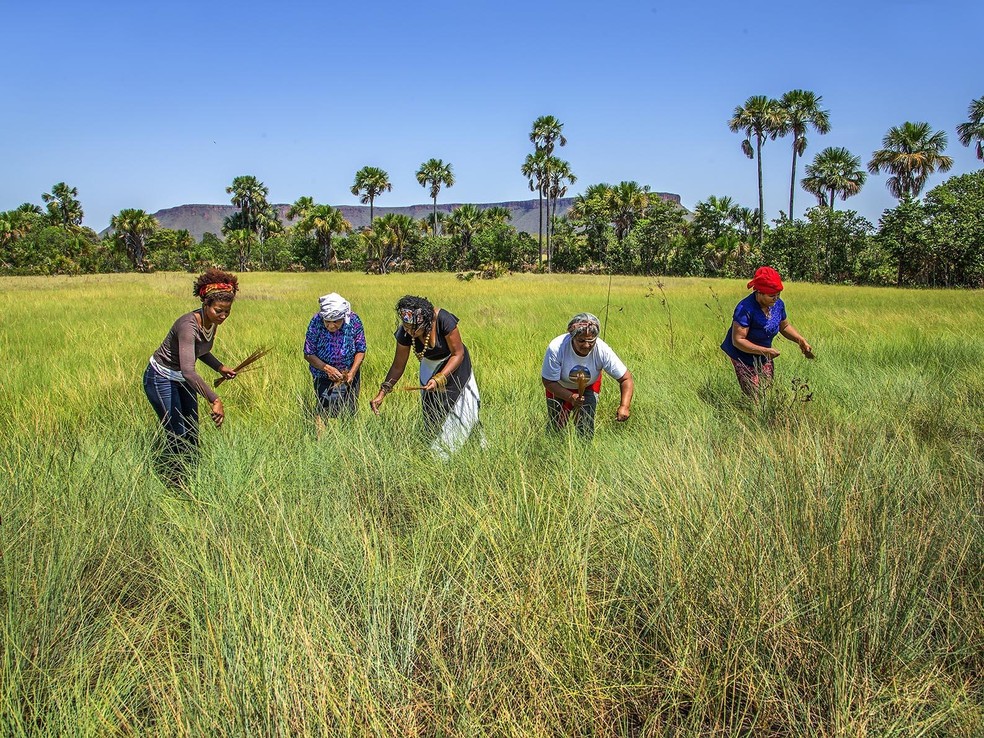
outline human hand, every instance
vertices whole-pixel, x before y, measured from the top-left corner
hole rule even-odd
[[[629,418],[630,414],[630,410],[628,406],[624,405],[620,405],[617,410],[616,417],[616,422],[624,422]]]
[[[225,380],[231,380],[237,376],[236,372],[231,368],[225,365],[220,365],[219,372]]]
[[[327,364],[326,363],[322,369],[326,374],[331,381],[336,382],[340,381],[343,375],[339,370],[330,365]]]
[[[385,393],[381,390],[370,402],[370,406],[371,410],[374,414],[378,416],[380,407],[382,404],[385,397]]]
[[[217,428],[221,426],[224,420],[224,408],[221,399],[217,398],[211,405],[210,415]]]
[[[422,391],[432,392],[438,390],[438,384],[433,377],[422,387]]]
[[[801,350],[803,354],[807,359],[811,359],[816,358],[811,346],[804,338],[799,345]]]
[[[585,403],[585,399],[583,395],[581,395],[576,392],[572,392],[569,401],[573,407],[578,408],[582,407]]]
[[[780,356],[780,352],[774,348],[768,347],[762,347],[762,354],[768,359],[772,359],[776,358]]]

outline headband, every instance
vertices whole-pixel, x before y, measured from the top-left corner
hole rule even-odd
[[[199,293],[202,298],[214,292],[225,292],[234,294],[234,288],[231,284],[225,283],[212,283],[204,285],[201,289]]]

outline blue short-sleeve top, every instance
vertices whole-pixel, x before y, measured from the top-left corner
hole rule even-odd
[[[764,357],[747,353],[736,348],[732,342],[732,331],[734,323],[748,328],[747,339],[757,346],[771,347],[773,339],[779,332],[780,324],[787,318],[784,302],[778,297],[767,318],[755,298],[754,291],[738,303],[733,314],[733,324],[729,328],[721,347],[728,356],[751,366],[756,360],[763,361]]]

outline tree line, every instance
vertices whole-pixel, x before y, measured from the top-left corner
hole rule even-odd
[[[303,195],[289,207],[286,224],[268,201],[269,188],[253,175],[236,176],[226,191],[237,211],[223,223],[221,236],[209,233],[197,242],[187,231],[166,229],[142,209],[124,209],[112,218],[110,232],[104,239],[82,224],[84,214],[77,189],[61,182],[40,197],[44,207],[30,203],[0,214],[0,272],[8,274],[66,274],[115,271],[198,270],[209,265],[246,270],[476,271],[494,276],[507,270],[743,277],[760,263],[771,263],[789,278],[814,281],[927,286],[984,286],[984,171],[951,178],[919,199],[931,174],[950,170],[946,134],[923,122],[906,122],[890,129],[863,169],[860,158],[843,147],[824,147],[805,168],[799,185],[817,201],[802,218],[793,218],[798,165],[808,146],[807,134],[825,135],[831,131],[831,116],[816,93],[795,89],[776,99],[754,95],[734,109],[728,128],[744,135],[740,149],[757,164],[758,208],[743,207],[726,195],[707,197],[690,212],[653,194],[650,187],[633,181],[589,184],[564,216],[557,216],[557,203],[577,180],[570,164],[555,153],[568,142],[556,117],[544,115],[533,122],[529,136],[533,149],[519,169],[540,204],[537,239],[512,227],[507,209],[466,204],[444,214],[436,208],[441,191],[456,184],[452,165],[434,157],[422,163],[415,176],[432,200],[432,213],[421,221],[396,213],[374,218],[375,199],[393,190],[387,171],[370,165],[356,172],[350,192],[370,207],[370,225],[356,231],[337,208]],[[767,142],[791,136],[789,208],[769,223],[765,217],[762,157]],[[899,204],[885,211],[876,226],[851,210],[837,210],[835,204],[859,193],[869,174],[889,174],[886,184]],[[967,120],[956,127],[961,144],[975,147],[977,158],[984,161],[984,96],[970,103]]]

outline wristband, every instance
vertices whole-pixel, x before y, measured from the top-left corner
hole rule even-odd
[[[381,392],[382,390],[384,394],[388,394],[393,391],[395,382],[388,380],[383,382],[380,386]]]

